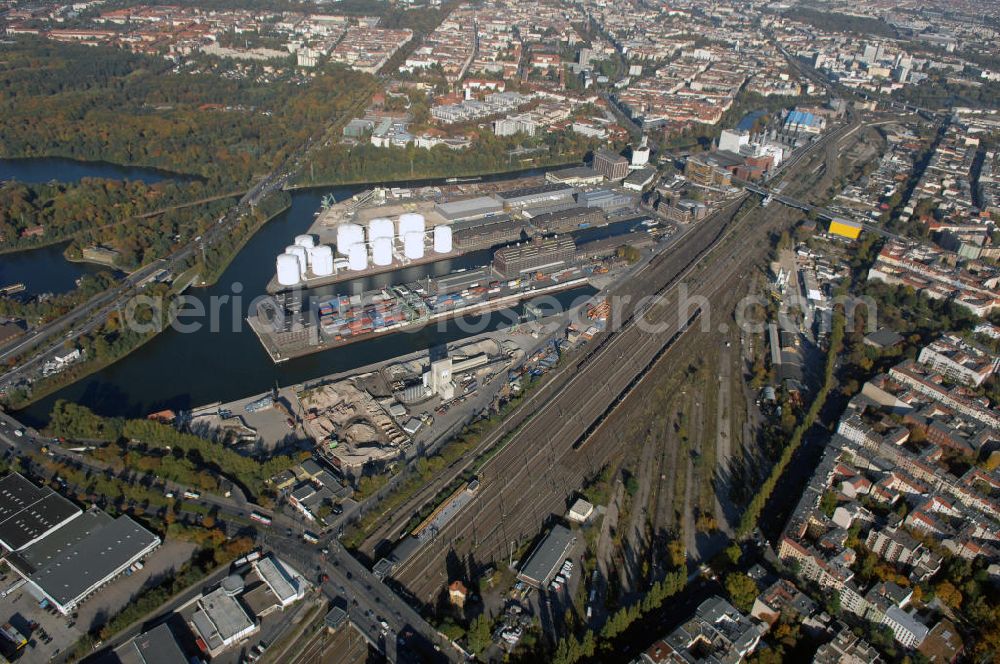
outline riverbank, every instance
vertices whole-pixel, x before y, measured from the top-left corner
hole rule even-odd
[[[7,397],[7,406],[14,410],[21,410],[51,395],[120,361],[144,346],[170,326],[174,319],[166,318],[157,330],[142,335],[118,353],[104,359],[81,363],[52,376],[38,380],[32,386],[31,392],[20,399]],[[259,216],[257,221],[249,231],[243,235],[223,262],[218,265],[207,280],[203,275],[196,280],[198,267],[194,266],[179,276],[187,277],[186,282],[173,290],[166,304],[166,311],[169,312],[175,296],[190,286],[202,287],[214,284],[255,233],[269,221],[286,211],[291,205],[290,197],[286,196],[281,205]],[[93,261],[67,259],[67,261],[94,264]],[[107,324],[106,320],[101,326],[102,331]],[[14,395],[24,392],[12,391]],[[180,279],[175,279],[175,283],[179,283]],[[99,330],[95,334],[102,334]]]
[[[247,235],[240,249],[227,258],[224,270],[217,266],[221,256],[208,256],[214,274],[203,274],[196,297],[206,302],[216,301],[218,325],[202,325],[197,329],[181,332],[170,328],[106,368],[89,372],[87,377],[76,381],[20,410],[18,416],[29,425],[45,426],[55,401],[62,399],[81,404],[104,416],[139,417],[162,409],[189,410],[199,404],[237,399],[249,393],[261,392],[276,384],[293,384],[407,353],[456,341],[468,335],[453,321],[432,326],[410,334],[372,339],[343,350],[321,353],[275,365],[245,321],[255,297],[263,292],[274,274],[274,254],[288,243],[288,239],[306,232],[327,193],[342,201],[358,193],[360,188],[342,188],[295,192],[291,206],[266,223],[253,222],[255,233]],[[404,273],[362,278],[330,289],[330,294],[360,292],[381,286],[390,281],[409,282],[468,267],[481,257],[467,255],[453,261],[409,268]],[[31,281],[34,273],[28,265],[27,270],[7,275],[10,281]],[[486,178],[504,182],[507,178],[499,175]],[[444,185],[445,181],[429,181],[429,186]],[[528,169],[536,175],[543,171]]]
[[[573,159],[524,167],[492,169],[473,169],[469,171],[448,171],[435,174],[424,174],[418,177],[413,175],[390,177],[386,179],[382,179],[377,183],[372,183],[370,179],[344,179],[295,184],[284,187],[284,191],[306,191],[316,189],[326,189],[336,187],[369,187],[395,185],[404,186],[422,186],[432,182],[439,182],[445,178],[464,178],[502,176],[506,178],[541,171],[546,171],[581,165],[585,155],[581,154]]]
[[[206,265],[205,271],[199,273],[199,279],[190,283],[192,287],[202,288],[213,285],[220,279],[235,258],[264,225],[291,208],[292,204],[291,196],[283,191],[284,196],[278,207],[271,209],[265,208],[263,202],[259,209],[265,209],[264,214],[258,218],[256,222],[242,234],[227,256],[223,258],[215,265],[210,268]]]
[[[119,352],[109,357],[73,365],[59,373],[36,381],[32,386],[30,394],[26,394],[21,398],[16,398],[21,392],[17,389],[10,391],[15,397],[8,396],[4,401],[5,406],[10,410],[21,410],[58,392],[73,384],[115,364],[141,348],[151,341],[170,325],[174,319],[169,319],[156,330],[145,334]]]

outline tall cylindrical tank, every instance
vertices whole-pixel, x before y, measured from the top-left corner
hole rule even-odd
[[[350,223],[338,225],[337,230],[336,244],[339,251],[342,255],[347,256],[349,248],[352,244],[364,243],[364,230],[361,225]]]
[[[315,246],[315,240],[312,235],[299,235],[294,239],[294,244],[308,249]]]
[[[452,227],[444,225],[434,226],[434,249],[435,253],[448,253],[452,251]]]
[[[407,213],[400,216],[398,222],[398,233],[401,238],[405,238],[407,233],[416,232],[423,233],[426,229],[426,222],[423,215],[416,213]]]
[[[424,258],[424,232],[412,231],[405,234],[404,239],[404,254],[408,259],[413,260]]]
[[[385,218],[376,218],[368,221],[368,238],[369,242],[373,242],[378,239],[383,238],[393,239],[395,232],[395,228],[391,219]]]
[[[292,286],[299,283],[301,272],[298,257],[291,254],[285,253],[277,256],[276,264],[277,272],[277,279],[280,286]]]
[[[296,256],[298,258],[300,265],[300,273],[304,278],[308,267],[308,257],[306,248],[298,245],[291,245],[286,248],[286,253]]]
[[[348,262],[348,268],[353,271],[358,271],[365,270],[368,265],[367,246],[361,243],[357,243],[349,246],[347,250]]]
[[[372,241],[372,259],[374,265],[381,266],[386,266],[392,264],[392,238],[388,237],[378,237]]]
[[[310,249],[310,262],[313,273],[317,276],[329,276],[333,274],[334,270],[334,265],[333,252],[331,247],[327,245],[321,245]]]

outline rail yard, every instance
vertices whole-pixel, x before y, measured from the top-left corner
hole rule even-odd
[[[657,258],[624,285],[618,295],[634,298],[617,314],[621,320],[585,357],[563,371],[493,435],[498,438],[515,431],[507,445],[480,470],[481,487],[475,499],[444,526],[434,540],[421,548],[393,572],[393,577],[423,602],[431,598],[446,580],[445,555],[454,548],[459,559],[483,562],[504,559],[513,544],[531,537],[548,515],[564,511],[566,498],[589,476],[602,467],[619,442],[612,436],[593,436],[612,412],[670,350],[666,343],[687,327],[697,307],[679,313],[680,283],[686,284],[686,302],[718,303],[734,275],[743,275],[768,249],[768,233],[781,227],[775,220],[754,224],[756,204],[740,199],[684,236],[672,251]],[[839,139],[857,126],[855,122],[830,132],[798,157],[799,163],[828,158]],[[639,318],[650,324],[663,324],[655,335],[640,329]],[[597,376],[602,387],[594,391]],[[709,326],[721,319],[715,315]]]

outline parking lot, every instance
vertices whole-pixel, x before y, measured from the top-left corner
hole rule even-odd
[[[0,600],[0,622],[9,623],[27,639],[28,643],[20,653],[20,661],[33,662],[45,662],[72,646],[84,633],[71,617],[64,617],[51,607],[42,608],[39,601],[29,593],[25,584],[12,593]],[[5,573],[0,579],[0,587],[7,588],[18,579],[18,575],[4,567]],[[4,654],[12,659],[10,651],[4,650]],[[5,649],[9,644],[3,643]]]
[[[0,624],[9,623],[29,640],[18,656],[24,661],[44,662],[72,647],[92,626],[103,624],[110,617],[120,612],[145,585],[179,567],[189,559],[195,548],[193,544],[179,541],[169,541],[147,558],[142,569],[119,577],[85,602],[71,616],[64,616],[51,606],[43,607],[42,602],[31,593],[26,583],[0,599]],[[4,573],[0,578],[0,588],[8,589],[21,577],[4,565]],[[10,658],[15,653],[4,652]]]
[[[142,569],[134,572],[127,576],[121,576],[103,588],[95,595],[81,605],[77,612],[77,622],[86,630],[103,623],[107,618],[120,612],[143,587],[158,579],[162,578],[180,567],[189,560],[196,548],[194,544],[178,540],[168,540],[149,555],[145,561]]]

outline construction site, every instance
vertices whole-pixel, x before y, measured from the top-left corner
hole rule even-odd
[[[378,368],[304,387],[296,396],[296,409],[301,413],[303,434],[314,442],[316,453],[346,475],[358,476],[365,472],[378,472],[391,462],[416,456],[419,448],[429,449],[468,414],[489,404],[504,381],[498,381],[513,363],[523,358],[526,352],[516,343],[501,340],[494,335],[487,336],[449,349],[440,349],[388,362]]]

